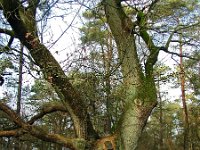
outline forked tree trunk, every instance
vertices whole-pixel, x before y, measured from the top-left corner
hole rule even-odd
[[[137,145],[139,138],[140,137],[151,111],[155,106],[156,105],[149,106],[148,108],[143,106],[137,106],[136,104],[132,103],[132,106],[130,103],[129,109],[124,113],[122,121],[122,124],[120,128],[119,140],[120,142],[119,144],[120,150],[134,150],[137,146]]]
[[[117,146],[121,150],[134,150],[137,146],[138,140],[150,114],[153,108],[156,106],[157,102],[156,88],[153,76],[153,66],[157,59],[158,52],[151,39],[146,31],[142,26],[140,29],[140,33],[142,37],[147,45],[147,47],[151,49],[145,68],[145,74],[143,71],[139,59],[137,52],[137,48],[135,42],[136,41],[135,36],[132,32],[134,29],[134,24],[131,19],[127,17],[124,11],[120,0],[103,0],[107,21],[114,37],[115,41],[117,45],[119,59],[120,61],[123,78],[124,89],[126,89],[125,101],[125,105],[123,114],[120,119],[116,133]],[[138,25],[144,24],[139,21],[138,20]],[[144,18],[140,18],[140,20],[144,21]]]

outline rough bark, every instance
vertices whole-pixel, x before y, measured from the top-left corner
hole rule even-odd
[[[64,72],[58,63],[47,48],[39,41],[39,37],[37,35],[35,15],[36,5],[38,3],[34,3],[30,9],[25,9],[18,0],[11,0],[9,1],[3,0],[0,1],[5,17],[11,26],[14,32],[16,37],[27,47],[36,63],[41,69],[44,75],[45,79],[49,81],[52,85],[56,91],[58,95],[67,109],[71,116],[74,124],[76,134],[78,138],[82,138],[86,139],[87,137],[91,137],[96,138],[96,133],[91,125],[91,123],[87,114],[86,108],[80,95],[72,86]],[[88,129],[91,132],[87,132]],[[86,134],[90,134],[89,136]]]
[[[35,62],[41,69],[43,73],[46,80],[51,83],[52,87],[54,88],[71,117],[73,121],[74,125],[75,132],[77,137],[81,139],[95,139],[99,137],[96,132],[93,128],[89,115],[88,115],[82,98],[79,94],[73,87],[59,64],[55,59],[47,48],[40,42],[37,34],[37,30],[35,16],[37,4],[38,1],[35,1],[34,5],[31,0],[30,3],[31,7],[26,8],[21,4],[19,0],[12,0],[8,1],[4,0],[0,0],[1,8],[3,11],[5,17],[14,31],[14,36],[19,39],[24,46],[28,49]],[[30,134],[43,140],[58,143],[66,143],[64,138],[58,135],[41,134],[37,130],[38,128],[31,126],[29,123],[27,127],[31,129],[23,128],[27,131],[31,133]],[[27,125],[22,125],[25,127]]]
[[[159,50],[154,44],[151,39],[143,25],[145,20],[141,11],[137,21],[138,22],[132,22],[126,15],[121,5],[121,0],[103,0],[107,21],[109,25],[116,42],[118,50],[118,53],[122,70],[125,89],[126,89],[126,95],[124,112],[120,120],[118,128],[119,132],[118,137],[118,144],[121,149],[132,150],[136,148],[138,140],[149,116],[152,110],[157,103],[156,98],[156,89],[153,77],[153,66],[157,60]],[[134,27],[137,25],[140,29],[140,36],[142,37],[150,51],[145,68],[145,75],[143,72],[139,60],[137,53],[137,49],[135,43],[135,37],[133,33]]]

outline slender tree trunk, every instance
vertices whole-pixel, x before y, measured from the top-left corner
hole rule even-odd
[[[105,132],[106,134],[110,134],[111,132],[111,119],[112,121],[111,117],[112,117],[111,113],[110,109],[111,110],[112,101],[111,96],[111,87],[110,80],[111,70],[110,66],[111,68],[112,56],[112,43],[111,32],[108,36],[108,39],[107,52],[104,53],[104,58],[105,74],[105,82],[106,98],[106,121]]]
[[[21,115],[20,114],[21,108],[21,103],[22,89],[22,78],[23,72],[22,74],[23,66],[23,45],[21,45],[20,50],[19,66],[19,72],[18,87],[17,102],[17,114]]]
[[[182,49],[182,43],[180,43],[180,57],[181,55],[180,60],[180,74],[181,90],[181,95],[183,108],[184,124],[184,150],[188,150],[189,148],[189,124],[188,113],[186,101],[185,90],[185,75],[183,63],[183,59],[182,54],[183,54]],[[180,41],[182,41],[182,35],[180,35]]]
[[[160,149],[162,150],[163,148],[163,118],[162,105],[162,101],[160,96],[160,92],[159,95],[159,100],[160,114],[159,118],[160,126],[160,132],[159,130],[160,134],[159,141]]]
[[[20,115],[21,109],[21,105],[22,89],[22,82],[23,78],[22,80],[23,72],[22,73],[23,69],[23,46],[21,43],[20,50],[19,65],[19,74],[18,83],[18,87],[17,102],[17,109],[16,111],[18,115]],[[17,136],[15,139],[15,144],[14,149],[16,150],[20,150],[20,144],[19,139]]]
[[[159,133],[160,131],[159,135],[160,133],[159,142],[159,149],[162,150],[163,148],[163,115],[162,104],[162,100],[160,90],[160,82],[161,76],[159,73],[158,76],[157,90],[159,102],[159,117],[160,129]]]

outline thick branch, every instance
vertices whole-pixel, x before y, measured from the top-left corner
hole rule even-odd
[[[18,133],[19,129],[15,130],[11,130],[5,131],[0,131],[0,137],[9,137],[18,136],[19,134]]]
[[[137,19],[138,25],[140,29],[139,31],[140,35],[146,44],[146,45],[148,48],[150,52],[150,53],[147,59],[145,66],[145,71],[147,76],[151,76],[153,72],[153,67],[154,65],[157,61],[158,56],[159,52],[159,48],[154,44],[152,39],[148,33],[147,30],[146,25],[147,21],[146,23],[146,18],[145,14],[141,11],[139,12],[138,13]]]
[[[33,127],[30,133],[26,131],[26,132],[20,128],[21,129],[14,130],[4,131],[0,131],[0,137],[12,137],[21,136],[25,134],[29,134],[38,138],[44,141],[49,142],[56,143],[66,147],[66,148],[70,148],[72,150],[79,150],[79,146],[80,142],[84,142],[83,140],[79,139],[75,139],[71,138],[73,139],[66,138],[60,135],[56,134],[46,134],[45,136],[45,132],[41,131],[43,130],[36,131],[35,128],[33,131]]]
[[[119,0],[104,0],[103,3],[106,15],[107,21],[109,25],[116,42],[119,56],[120,62],[122,68],[122,72],[124,77],[124,81],[130,82],[131,79],[132,85],[135,85],[142,81],[143,75],[141,67],[137,53],[136,45],[135,44],[135,38],[133,34],[132,35],[135,25],[135,24],[125,13],[122,6],[121,5],[121,1]]]
[[[7,45],[6,46],[0,45],[1,46],[0,49],[0,54],[4,52],[9,52],[7,51],[11,50],[11,46],[14,40],[14,37],[10,37],[10,38]]]
[[[35,16],[36,15],[36,11],[37,7],[40,2],[40,0],[28,0],[29,5],[28,8],[29,9],[30,9],[32,14]]]
[[[19,117],[21,116],[19,116],[11,109],[6,105],[4,103],[0,102],[0,109],[9,116],[9,119],[15,123],[20,127],[24,126],[25,124],[25,122]]]
[[[3,33],[9,35],[13,37],[15,36],[14,32],[12,30],[4,29],[0,28],[0,33]]]
[[[4,103],[0,102],[0,109],[9,116],[9,119],[14,122],[24,130],[33,136],[34,136],[44,141],[46,141],[60,144],[74,150],[77,149],[78,146],[76,142],[85,142],[81,139],[72,139],[66,138],[63,136],[56,134],[50,134],[43,130],[43,129],[36,126],[32,126],[27,123],[26,123],[21,119],[19,115],[18,115],[11,109],[6,105]],[[2,131],[1,130],[0,135],[11,136],[15,136],[20,134],[18,132],[20,129],[17,130],[6,131]]]
[[[51,104],[43,106],[43,107],[38,114],[32,117],[27,123],[29,124],[33,124],[36,120],[40,119],[45,115],[53,112],[60,111],[67,112],[66,106],[65,108],[62,104],[63,103],[54,103],[52,104]]]

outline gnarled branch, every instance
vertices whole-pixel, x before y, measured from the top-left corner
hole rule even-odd
[[[49,104],[44,105],[41,109],[39,113],[31,118],[27,123],[29,124],[33,124],[35,121],[41,118],[45,115],[53,112],[60,111],[67,112],[66,106],[65,108],[61,103],[52,103],[54,104],[49,103]]]
[[[17,124],[21,129],[6,131],[1,131],[0,134],[2,136],[15,136],[19,135],[19,134],[22,128],[25,132],[26,132],[33,136],[34,136],[44,141],[46,141],[56,143],[64,146],[69,148],[73,150],[77,150],[79,146],[81,146],[85,144],[85,141],[82,139],[75,139],[67,138],[61,135],[57,134],[50,134],[45,131],[41,128],[36,126],[33,126],[23,121],[20,116],[16,113],[10,108],[6,105],[4,103],[0,102],[0,109],[9,116],[9,119]]]
[[[19,38],[22,43],[28,48],[36,64],[40,67],[43,72],[45,79],[49,81],[57,93],[60,99],[63,100],[63,104],[67,109],[71,116],[74,123],[75,131],[78,137],[82,138],[86,138],[88,133],[87,132],[87,125],[90,121],[87,116],[87,111],[82,99],[79,93],[75,90],[59,64],[49,51],[39,40],[37,33],[35,19],[34,14],[28,13],[26,9],[17,1],[13,1],[0,0],[3,5],[3,9],[5,16],[15,33],[17,38]],[[91,130],[95,131],[92,126],[90,126]]]

